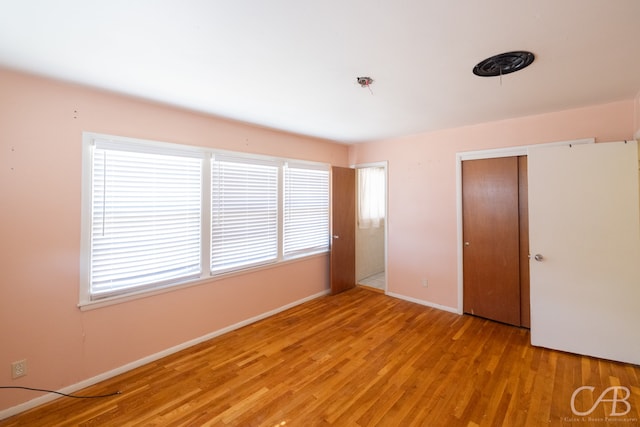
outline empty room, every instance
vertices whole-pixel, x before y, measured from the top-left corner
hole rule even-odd
[[[640,46],[638,1],[366,1],[74,0],[0,0],[0,426],[581,426],[640,425]]]

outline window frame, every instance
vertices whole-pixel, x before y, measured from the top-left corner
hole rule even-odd
[[[330,164],[326,163],[284,158],[203,147],[87,132],[83,132],[82,147],[81,239],[80,250],[80,287],[78,308],[87,310],[146,296],[210,282],[231,276],[268,268],[314,256],[321,256],[330,251]],[[91,256],[93,188],[93,157],[96,141],[118,147],[134,147],[138,150],[161,153],[201,157],[202,161],[201,176],[201,232],[200,275],[196,278],[163,285],[159,283],[123,291],[116,295],[99,298],[93,297],[91,293]],[[216,156],[223,158],[236,158],[251,163],[269,163],[278,165],[277,205],[277,258],[267,263],[251,264],[237,268],[212,271],[211,265],[212,211],[212,162]],[[314,170],[327,170],[327,226],[326,230],[327,242],[325,247],[315,247],[288,255],[284,255],[284,216],[285,196],[284,169],[287,164],[294,164],[298,167],[307,167]]]

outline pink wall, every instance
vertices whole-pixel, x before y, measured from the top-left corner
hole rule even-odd
[[[125,303],[83,312],[77,308],[79,279],[81,132],[88,131],[325,162],[339,166],[389,160],[389,291],[447,307],[457,307],[457,257],[455,152],[592,137],[601,141],[630,139],[640,123],[632,100],[574,110],[441,131],[349,147],[222,120],[203,115],[0,69],[0,314],[0,384],[60,389],[324,290],[328,285],[328,257],[322,256]],[[31,392],[0,390],[0,411],[37,397]],[[10,380],[10,362],[27,358],[29,374],[17,380]],[[429,279],[428,289],[419,284],[422,277]]]
[[[634,132],[634,118],[633,99],[604,105],[489,123],[422,134],[385,141],[350,146],[350,164],[357,164],[388,160],[389,201],[388,236],[388,290],[393,293],[426,302],[456,309],[458,294],[457,256],[456,153],[460,152],[595,137],[597,141],[607,141],[631,139]],[[421,284],[422,277],[428,279],[429,287],[424,289]]]
[[[328,288],[328,256],[322,256],[120,304],[83,312],[78,309],[82,132],[87,131],[324,162],[340,166],[348,165],[348,147],[320,140],[288,134],[218,119],[195,113],[0,69],[0,317],[0,385],[18,385],[58,390],[161,351],[323,291]],[[0,390],[0,411],[35,398],[38,394],[16,390]],[[28,360],[28,376],[14,380],[10,377],[10,362],[22,359]]]

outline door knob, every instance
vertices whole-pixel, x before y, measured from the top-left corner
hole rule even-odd
[[[335,239],[339,239],[339,235],[333,235],[332,237]]]
[[[543,261],[544,257],[540,254],[536,254],[534,257],[535,260],[541,262],[539,261]]]
[[[470,244],[470,242],[466,241],[465,243],[464,241],[464,246],[469,246]]]

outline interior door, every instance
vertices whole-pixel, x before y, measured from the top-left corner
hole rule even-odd
[[[529,208],[531,260],[531,344],[539,346],[626,362],[640,364],[640,312],[637,305],[640,300],[640,224],[637,143],[601,143],[548,148],[533,148],[529,150]]]
[[[352,288],[356,286],[355,261],[355,234],[356,212],[356,174],[354,169],[336,167],[332,167],[332,231],[330,265],[331,294],[335,294]]]
[[[506,323],[521,326],[521,315],[519,255],[519,202],[518,157],[503,157],[466,161],[462,162],[463,243],[463,287],[463,306],[464,312]]]

